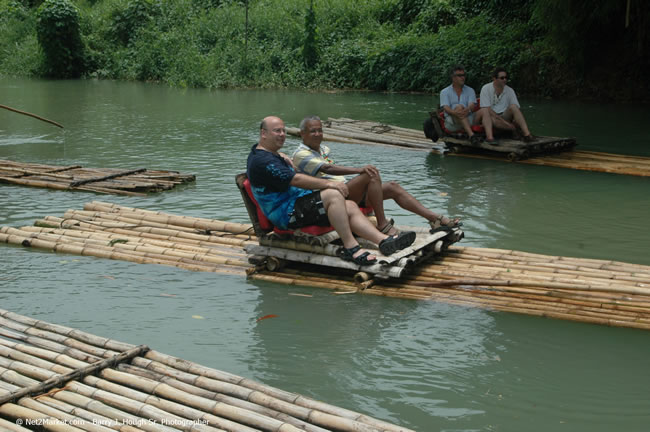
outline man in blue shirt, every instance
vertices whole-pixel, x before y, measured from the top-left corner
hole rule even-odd
[[[338,233],[343,244],[341,258],[362,265],[376,264],[377,258],[361,248],[352,232],[378,245],[382,254],[388,255],[412,245],[416,236],[414,232],[402,232],[397,235],[389,236],[379,231],[363,214],[356,203],[346,199],[350,191],[345,183],[315,177],[295,172],[291,160],[285,155],[279,152],[285,142],[286,134],[284,122],[279,117],[269,116],[261,122],[259,143],[252,147],[247,163],[247,175],[251,184],[253,194],[262,211],[273,224],[282,229],[295,229],[309,225],[331,225]]]
[[[475,135],[470,127],[475,124],[481,119],[475,118],[473,111],[477,101],[475,91],[470,87],[465,85],[466,75],[464,68],[459,65],[452,68],[451,73],[452,84],[444,89],[440,93],[440,105],[444,111],[445,115],[445,127],[450,131],[464,130],[473,144],[480,138]]]

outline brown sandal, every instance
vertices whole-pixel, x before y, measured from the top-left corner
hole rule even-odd
[[[387,235],[398,235],[400,231],[393,225],[395,224],[394,219],[391,218],[386,224],[383,228],[379,229],[380,232]],[[392,234],[390,234],[391,229],[393,229],[396,231]]]
[[[444,215],[441,215],[433,221],[428,222],[430,225],[432,230],[434,230],[444,226],[444,227],[451,228],[458,227],[462,226],[462,221],[461,223],[460,218],[456,218],[452,220],[453,219],[449,218],[448,217],[449,221],[447,224],[443,224],[442,222],[445,217]]]

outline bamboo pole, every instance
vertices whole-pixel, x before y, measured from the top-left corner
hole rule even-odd
[[[120,365],[117,369],[136,375],[145,377],[156,381],[165,383],[186,393],[234,406],[289,423],[307,432],[327,432],[327,430],[313,425],[294,416],[294,410],[300,408],[293,405],[268,396],[263,396],[270,399],[268,403],[258,404],[249,398],[245,399],[228,395],[214,390],[208,390],[197,382],[204,379],[202,377],[185,373],[145,359],[140,358],[134,360],[133,365]],[[231,385],[226,383],[219,383],[220,387]],[[165,370],[160,373],[154,370]],[[308,417],[308,412],[302,413]],[[217,381],[209,380],[217,383]]]
[[[27,432],[30,430],[18,425],[14,422],[10,422],[1,418],[0,419],[0,429],[12,432]]]
[[[64,127],[60,124],[52,120],[47,119],[38,115],[24,111],[19,110],[5,105],[0,105],[0,109],[1,108],[14,112],[24,115],[32,117],[37,119],[54,125],[60,128]]]
[[[215,383],[211,380],[234,384],[277,399],[294,404],[298,407],[301,407],[332,415],[365,423],[381,430],[391,432],[414,432],[408,429],[399,427],[358,413],[321,402],[293,393],[288,392],[228,373],[205,367],[192,362],[151,350],[144,357],[148,359],[184,372],[202,377],[195,380],[194,384],[203,388],[210,389],[210,385]],[[168,369],[162,368],[163,373],[169,373]],[[243,392],[250,397],[255,393]],[[238,391],[234,386],[231,391]],[[177,378],[183,375],[173,375]],[[193,378],[186,377],[187,381]]]
[[[140,346],[107,359],[63,375],[49,378],[37,385],[28,387],[1,397],[0,398],[0,405],[9,401],[15,400],[25,396],[43,393],[54,387],[59,386],[68,381],[80,378],[100,371],[105,368],[112,367],[121,362],[142,354],[150,349],[145,346]]]
[[[250,226],[249,224],[244,224],[218,221],[209,219],[184,216],[177,216],[168,214],[161,212],[154,212],[142,210],[136,212],[132,208],[105,203],[110,208],[117,209],[121,212],[125,212],[142,213],[144,216],[142,220],[154,221],[166,224],[213,231],[222,231],[236,233],[247,230]],[[84,204],[84,210],[93,210],[94,203]]]
[[[16,419],[24,419],[26,424],[43,425],[47,425],[47,429],[56,432],[80,432],[84,430],[60,421],[52,417],[29,408],[24,407],[10,403],[0,405],[0,416],[5,416]]]

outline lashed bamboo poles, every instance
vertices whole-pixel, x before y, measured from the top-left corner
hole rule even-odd
[[[182,217],[99,202],[86,204],[86,210],[66,212],[68,219],[45,217],[41,223],[55,228],[24,227],[19,229],[4,227],[0,229],[0,241],[46,248],[52,250],[145,263],[157,263],[197,271],[223,272],[243,275],[247,271],[250,278],[286,284],[317,287],[344,292],[362,291],[367,294],[406,298],[436,300],[514,312],[622,326],[645,328],[650,311],[650,267],[609,261],[558,257],[504,250],[453,247],[439,259],[419,268],[413,276],[399,281],[373,280],[355,284],[350,273],[341,272],[324,274],[308,273],[288,267],[281,272],[253,272],[241,247],[256,244],[256,239],[248,233],[249,225],[227,223],[200,218]]]
[[[375,144],[399,146],[405,146],[409,141],[420,144],[411,147],[416,149],[439,152],[420,130],[402,128],[392,125],[385,125],[380,123],[342,118],[340,119],[329,119],[331,126],[324,128],[324,140],[368,144]],[[650,176],[650,157],[623,155],[589,151],[571,151],[561,153],[545,155],[518,161],[516,163],[551,166],[583,170],[640,176]],[[505,157],[471,153],[457,153],[452,156],[469,157],[505,161]],[[299,135],[299,129],[287,128],[288,134]]]
[[[171,189],[177,185],[195,180],[195,176],[171,171],[149,170],[143,168],[134,170],[84,168],[80,166],[62,167],[38,164],[23,163],[5,160],[0,160],[0,182],[62,190],[79,190],[133,196],[142,196],[149,192],[154,192]]]
[[[154,351],[148,351],[145,358],[136,357],[130,366],[124,363],[116,369],[102,369],[98,377],[86,376],[82,382],[72,381],[62,389],[38,399],[40,406],[28,398],[20,399],[19,405],[10,407],[0,413],[16,419],[25,413],[16,411],[27,406],[43,413],[45,404],[55,418],[61,418],[66,413],[80,412],[82,419],[127,420],[130,425],[153,418],[143,429],[152,430],[166,421],[180,424],[179,429],[190,430],[184,426],[190,420],[200,423],[192,425],[192,430],[211,430],[215,426],[234,431],[251,432],[255,430],[324,432],[328,430],[371,432],[384,431],[393,432],[409,430],[360,414],[267,386],[238,376],[208,368]],[[10,364],[16,381],[26,384],[80,367],[90,358],[110,356],[114,352],[103,348],[124,348],[130,346],[68,328],[49,324],[0,309],[2,336],[19,342],[0,339],[0,358],[11,358]]]

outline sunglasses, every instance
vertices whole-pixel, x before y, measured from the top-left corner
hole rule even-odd
[[[465,77],[466,75],[465,73],[461,73],[459,74],[454,74],[454,76],[459,77]]]
[[[509,78],[506,76],[500,76],[496,78],[502,80],[506,80]]]

